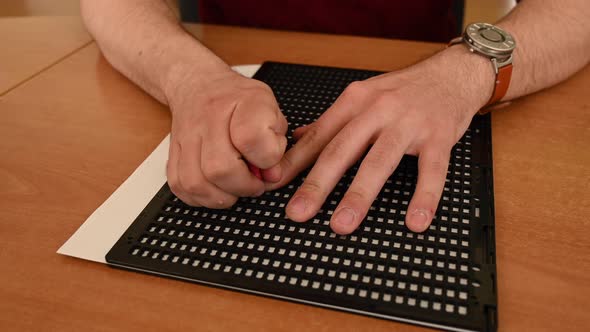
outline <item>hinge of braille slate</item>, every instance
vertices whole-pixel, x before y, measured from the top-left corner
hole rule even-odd
[[[476,185],[474,188],[474,203],[472,206],[472,216],[477,219],[479,225],[494,225],[494,211],[493,188],[493,184],[492,169],[477,166],[473,170],[473,178]]]
[[[473,118],[479,120],[478,125],[473,127],[472,132],[474,138],[472,143],[473,145],[474,161],[478,162],[477,163],[478,167],[485,169],[492,167],[491,130],[491,115],[492,114],[488,113],[484,115],[479,115]]]
[[[495,228],[492,226],[484,226],[482,231],[483,235],[482,238],[483,244],[482,242],[483,252],[483,261],[487,264],[495,264]]]
[[[474,290],[474,294],[477,299],[478,306],[482,308],[484,315],[485,323],[484,321],[483,331],[496,331],[498,319],[497,318],[497,291],[495,265],[493,264],[485,264],[473,269]]]
[[[486,321],[485,331],[489,331],[492,332],[497,331],[498,324],[497,309],[495,305],[486,305],[484,311],[485,311],[485,315]]]

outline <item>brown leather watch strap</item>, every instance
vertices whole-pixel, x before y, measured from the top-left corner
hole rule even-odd
[[[479,112],[479,114],[484,114],[490,111],[490,106],[501,100],[505,95],[507,91],[510,84],[512,73],[513,67],[511,63],[498,69],[498,73],[496,77],[493,94],[487,103]]]

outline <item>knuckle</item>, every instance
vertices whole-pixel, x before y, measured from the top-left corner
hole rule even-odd
[[[271,150],[267,152],[266,156],[267,162],[265,166],[264,168],[269,168],[279,163],[284,154],[284,147],[279,144],[277,144],[275,149],[271,149]]]
[[[430,163],[429,166],[428,165],[430,171],[438,173],[442,173],[446,172],[448,165],[448,163],[441,160],[435,160]]]
[[[299,189],[300,192],[303,192],[309,194],[315,195],[324,193],[324,189],[322,187],[319,182],[313,179],[307,178]]]
[[[374,98],[373,103],[373,109],[379,112],[380,117],[385,118],[380,120],[387,120],[390,116],[394,114],[394,112],[398,112],[405,109],[405,108],[401,106],[398,96],[394,93],[388,92],[381,92]]]
[[[274,98],[274,94],[272,88],[265,83],[257,80],[251,80],[247,88],[243,90],[244,94],[243,96],[251,100],[256,99],[259,103],[261,98],[266,102],[271,102],[269,103],[277,104]]]
[[[178,178],[178,187],[186,194],[192,197],[202,197],[206,196],[207,191],[206,190],[205,181],[202,177],[197,176],[192,172],[186,172],[182,173],[179,173]]]
[[[278,146],[274,147],[270,144],[264,144],[259,147],[255,156],[256,164],[259,168],[263,169],[267,169],[272,167],[280,162],[283,155],[283,151]]]
[[[178,181],[177,180],[169,179],[168,180],[168,184],[171,190],[177,197],[180,195],[181,195],[182,191],[181,187]]]
[[[261,91],[269,97],[273,103],[274,104],[276,105],[276,100],[274,96],[274,93],[271,87],[268,85],[264,83],[262,83]]]
[[[432,151],[434,156],[438,158],[448,158],[456,142],[455,137],[448,134],[453,132],[453,127],[445,121],[433,121],[428,129],[429,134],[426,140],[428,150]]]
[[[258,80],[252,80],[252,87],[255,89],[265,93],[272,93],[272,88],[271,90],[270,86],[263,82]]]
[[[189,180],[182,183],[182,187],[184,188],[186,193],[192,196],[203,196],[204,192],[203,190],[204,186],[202,181],[193,180]]]
[[[288,152],[284,154],[282,160],[281,159],[282,164],[282,168],[286,170],[291,170],[293,169],[295,165],[290,154]]]
[[[346,193],[344,199],[343,197],[343,202],[345,202],[350,205],[355,206],[357,206],[368,203],[369,199],[368,200],[368,195],[363,191],[357,188],[352,188],[354,189],[349,189]]]
[[[400,131],[395,129],[391,129],[387,134],[383,136],[383,146],[386,146],[391,148],[392,149],[394,148],[399,149],[399,148],[404,146],[407,141],[407,140],[404,136]]]
[[[346,138],[342,135],[337,135],[323,150],[318,158],[318,162],[337,160],[341,158],[346,149]]]
[[[226,179],[234,174],[235,174],[235,169],[231,163],[225,160],[217,159],[211,159],[203,164],[202,170],[204,175],[208,180],[212,182],[217,182]]]
[[[258,139],[255,130],[251,130],[244,125],[238,125],[232,133],[232,142],[237,150],[238,150],[242,153],[247,153],[252,151],[256,148]]]
[[[430,152],[431,156],[430,160],[426,164],[426,170],[430,172],[439,173],[446,173],[448,167],[448,163],[450,158],[450,152],[446,149],[438,149]]]
[[[305,146],[314,145],[318,143],[320,136],[320,128],[319,123],[316,122],[313,126],[311,126],[305,130],[305,132],[302,137],[298,140],[296,144]]]
[[[209,108],[216,104],[219,99],[219,97],[211,94],[205,94],[200,97],[202,98],[201,101],[202,105],[206,108]]]
[[[365,159],[363,163],[371,169],[379,169],[383,167],[388,161],[389,157],[389,153],[386,149],[380,148],[372,149]]]
[[[194,199],[190,196],[182,195],[177,195],[177,196],[181,201],[190,206],[201,206],[201,205],[198,201]]]
[[[278,114],[280,127],[280,134],[285,136],[288,130],[288,121],[286,117],[281,111],[279,108]]]
[[[412,114],[416,114],[416,112],[412,112],[412,106],[403,101],[407,98],[396,91],[380,91],[372,100],[372,108],[375,113],[374,117],[375,117],[384,123],[391,123],[391,120],[395,119],[399,121],[405,117]]]
[[[374,104],[377,106],[384,107],[391,107],[395,100],[391,93],[385,92],[381,92],[377,94],[373,100],[374,100]]]
[[[379,169],[384,167],[384,165],[388,165],[391,167],[390,171],[393,172],[394,170],[394,163],[392,163],[392,154],[396,151],[402,151],[403,143],[402,136],[398,133],[392,133],[384,136],[380,138],[381,141],[372,148],[365,159],[364,162],[366,166],[372,169]]]
[[[343,93],[343,96],[347,98],[357,99],[366,97],[370,94],[370,90],[367,86],[367,84],[362,81],[354,81],[347,86]]]

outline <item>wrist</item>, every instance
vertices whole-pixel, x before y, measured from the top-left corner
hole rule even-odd
[[[466,111],[472,116],[485,106],[492,95],[496,76],[489,59],[471,52],[463,45],[454,45],[438,53],[427,61],[431,65],[439,72],[440,82],[445,85],[447,90],[457,106]]]
[[[186,98],[196,92],[204,90],[207,85],[217,77],[224,76],[233,73],[230,67],[214,54],[203,46],[195,42],[195,40],[189,37],[188,40],[174,42],[171,46],[183,45],[180,49],[171,51],[170,57],[167,65],[164,69],[161,76],[160,83],[168,104],[173,112],[172,104],[179,99]]]

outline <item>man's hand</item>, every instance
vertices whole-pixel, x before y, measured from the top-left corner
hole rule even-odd
[[[228,69],[207,77],[207,81],[201,82],[192,78],[200,75],[184,75],[185,79],[175,85],[169,102],[173,115],[168,165],[167,170],[168,182],[172,190],[183,202],[195,206],[205,206],[211,208],[225,208],[234,204],[239,196],[258,196],[265,192],[264,183],[250,172],[246,161],[259,168],[266,169],[278,163],[283,155],[287,144],[286,136],[287,122],[280,110],[271,89],[262,82],[243,77]]]
[[[272,189],[283,185],[308,166],[317,158],[317,162],[285,208],[289,219],[300,222],[308,220],[316,214],[329,194],[346,171],[370,148],[348,190],[336,209],[330,223],[332,229],[339,234],[349,234],[359,226],[383,185],[396,168],[403,154],[418,155],[419,176],[416,190],[407,210],[406,223],[411,230],[421,232],[428,228],[432,220],[444,187],[451,148],[462,137],[474,114],[485,102],[489,96],[476,90],[479,82],[461,81],[461,70],[444,64],[452,53],[459,58],[466,55],[466,65],[485,66],[479,71],[482,83],[490,89],[493,81],[491,66],[484,59],[467,53],[464,47],[446,50],[446,55],[438,55],[424,62],[401,71],[386,74],[350,84],[332,106],[314,124],[296,129],[294,136],[299,139],[296,145],[286,153],[280,164],[265,172],[265,178],[281,178],[277,183],[267,185]],[[472,90],[464,86],[471,84],[476,88]]]

